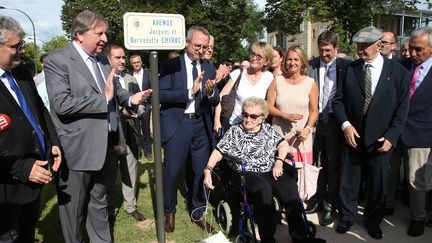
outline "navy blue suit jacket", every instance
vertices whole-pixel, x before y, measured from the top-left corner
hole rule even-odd
[[[189,90],[187,88],[187,74],[185,65],[184,54],[174,59],[163,62],[159,79],[160,97],[160,110],[161,136],[162,142],[168,141],[175,133],[181,124],[186,107],[189,100],[188,95]],[[214,79],[216,71],[213,65],[207,62],[201,62],[201,71],[205,71],[202,83],[202,89],[203,93],[199,105],[202,109],[203,113],[203,118],[209,139],[211,139],[211,137],[213,126],[212,107],[218,105],[220,99],[218,90],[214,88],[214,95],[210,98],[205,95],[205,82],[210,79]]]
[[[43,160],[43,156],[40,153],[38,140],[31,124],[26,118],[24,113],[4,84],[0,80],[0,114],[5,114],[9,116],[12,124],[7,130],[0,132],[0,204],[5,203],[23,205],[34,201],[39,195],[43,185],[34,183],[28,180],[32,167],[36,160]],[[51,164],[53,160],[51,154],[51,146],[61,146],[53,123],[49,114],[37,92],[33,79],[30,73],[22,64],[12,70],[12,74],[22,92],[31,111],[38,122],[44,134],[46,149],[46,158]]]
[[[427,74],[422,82],[415,91],[410,101],[410,106],[407,119],[405,128],[402,134],[402,141],[407,145],[412,147],[423,148],[430,148],[432,145],[432,101],[431,97],[432,87],[432,67]]]
[[[381,137],[388,139],[394,147],[395,146],[405,124],[409,106],[409,73],[397,62],[384,57],[384,62],[382,71],[375,91],[372,98],[366,117],[362,114],[365,98],[364,77],[364,61],[360,58],[347,66],[344,77],[337,93],[333,100],[333,109],[337,118],[341,126],[344,121],[349,121],[354,127],[363,139],[365,148],[371,151],[379,146],[376,140]]]

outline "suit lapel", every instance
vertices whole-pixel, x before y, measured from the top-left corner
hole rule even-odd
[[[354,68],[354,72],[358,83],[361,89],[363,95],[365,91],[364,74],[364,62],[360,60]]]
[[[9,102],[8,103],[13,105],[14,107],[14,109],[19,110],[24,115],[20,107],[15,99],[6,87],[3,82],[0,81],[0,94],[4,95]]]
[[[69,48],[71,53],[72,66],[83,76],[85,80],[87,80],[89,84],[97,93],[101,93],[94,78],[89,69],[76,49],[73,45],[74,44],[69,44]]]
[[[187,74],[185,62],[184,56],[180,56],[179,58],[181,66],[181,67],[180,71],[181,69],[182,80],[183,90],[186,89],[187,91]],[[183,54],[186,55],[186,54],[187,53]]]

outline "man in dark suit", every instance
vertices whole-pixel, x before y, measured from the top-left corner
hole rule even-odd
[[[389,59],[396,60],[394,61],[398,61],[401,59],[395,54],[398,45],[396,36],[393,32],[387,31],[385,32],[383,32],[383,36],[381,40],[382,47],[381,50],[381,54]]]
[[[344,69],[351,61],[341,58],[336,58],[336,54],[338,47],[338,37],[336,33],[332,31],[325,31],[318,36],[318,47],[320,56],[309,61],[308,75],[316,81],[319,88],[319,118],[317,122],[313,148],[313,162],[320,161],[321,170],[318,179],[317,192],[315,196],[309,200],[306,213],[314,213],[322,203],[324,212],[319,223],[324,226],[333,223],[332,211],[336,209],[339,203],[338,195],[339,189],[340,150],[342,138],[342,133],[338,124],[331,105],[332,100],[336,93],[337,87],[341,83],[341,79]]]
[[[392,148],[396,143],[404,126],[408,110],[408,94],[409,88],[407,71],[397,62],[391,61],[380,54],[382,32],[374,27],[367,27],[354,34],[353,41],[357,43],[357,53],[360,58],[352,63],[347,67],[340,87],[333,101],[333,109],[338,121],[342,128],[347,147],[343,152],[341,163],[340,202],[341,208],[341,218],[337,225],[336,232],[345,233],[353,223],[357,215],[358,195],[362,165],[367,169],[368,177],[367,188],[368,198],[363,216],[368,234],[375,239],[382,239],[382,232],[379,226],[384,216],[385,198],[388,170]]]
[[[120,163],[119,164],[122,181],[123,206],[125,211],[138,221],[144,221],[145,217],[137,208],[137,200],[136,196],[137,190],[137,181],[138,147],[138,135],[134,124],[137,117],[136,109],[132,110],[127,107],[119,107],[119,113],[122,126],[122,132],[127,144],[127,153],[119,158]],[[108,58],[112,69],[115,69],[116,77],[122,88],[123,88],[134,94],[140,91],[137,81],[132,75],[125,73],[125,53],[123,47],[113,44],[107,46],[104,51]],[[113,164],[113,168],[110,173],[109,185],[107,191],[108,211],[111,227],[114,225],[116,213],[117,213],[116,190],[117,164]]]
[[[53,124],[49,114],[37,92],[34,82],[30,73],[20,62],[24,50],[23,31],[19,23],[12,18],[0,15],[0,155],[0,242],[34,242],[35,226],[39,218],[40,196],[42,186],[50,182],[53,176],[48,167],[48,162],[53,163],[52,168],[56,173],[61,163],[61,155],[60,144]]]
[[[145,158],[149,161],[153,161],[152,150],[152,141],[150,129],[150,120],[152,108],[150,98],[141,106],[144,112],[138,116],[138,118],[135,122],[136,128],[140,136],[139,140],[139,144],[144,153]],[[151,88],[151,81],[150,70],[142,68],[142,58],[138,55],[132,55],[130,58],[130,62],[132,66],[133,70],[130,74],[138,81],[138,85],[140,90],[146,90]]]
[[[162,67],[159,81],[160,85],[161,121],[161,137],[164,147],[165,170],[164,181],[164,193],[166,218],[165,223],[165,230],[172,233],[175,228],[175,216],[177,200],[177,189],[180,175],[188,160],[192,161],[186,169],[192,171],[188,174],[193,175],[193,184],[190,190],[192,200],[190,210],[192,219],[199,227],[211,233],[214,229],[202,218],[205,204],[203,181],[203,171],[211,151],[212,118],[212,108],[219,103],[219,93],[214,87],[215,83],[214,78],[216,74],[216,70],[210,63],[201,61],[209,43],[209,32],[201,26],[193,26],[188,31],[186,39],[186,53],[179,57],[165,61]]]
[[[432,45],[430,44],[432,40],[432,28],[425,27],[416,30],[412,32],[409,44],[410,56],[414,64],[410,71],[410,104],[406,126],[402,133],[401,139],[403,144],[403,154],[408,166],[408,186],[409,192],[411,221],[408,229],[407,234],[414,237],[422,235],[424,231],[427,214],[425,205],[427,188],[431,188],[432,185],[428,185],[428,179],[432,178],[432,174],[426,173],[426,167],[432,165],[432,156],[431,152],[432,142],[432,101],[431,97],[432,87]]]
[[[107,41],[106,33],[108,26],[107,20],[97,13],[85,10],[76,16],[71,27],[71,34],[73,41],[65,47],[54,52],[47,57],[45,63],[45,69],[46,79],[51,108],[51,113],[59,138],[64,149],[65,161],[60,169],[58,187],[58,196],[60,216],[65,242],[84,242],[82,229],[84,222],[91,242],[112,242],[109,229],[107,208],[106,189],[108,181],[109,167],[119,159],[114,150],[115,146],[119,144],[118,125],[119,127],[118,105],[125,107],[142,104],[152,90],[143,91],[133,95],[113,82],[114,72],[110,67],[106,56],[101,53]]]

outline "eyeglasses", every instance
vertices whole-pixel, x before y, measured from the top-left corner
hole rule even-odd
[[[251,59],[255,58],[256,61],[260,61],[264,58],[262,56],[253,52],[252,52],[250,56],[250,60]]]
[[[188,42],[191,43],[193,46],[195,50],[200,50],[200,49],[204,50],[204,51],[208,49],[209,47],[205,45],[201,45],[195,44],[191,41]]]
[[[381,41],[382,44],[385,45],[390,45],[396,43],[394,42]]]
[[[21,51],[22,50],[23,50],[25,43],[25,42],[26,41],[22,40],[16,44],[12,45],[4,44],[6,43],[1,43],[0,45],[4,45],[15,50],[17,52]]]
[[[263,114],[258,114],[260,115],[254,114],[250,114],[246,112],[243,112],[242,115],[243,119],[244,117],[245,119],[250,117],[252,120],[255,120],[261,116],[263,116]]]

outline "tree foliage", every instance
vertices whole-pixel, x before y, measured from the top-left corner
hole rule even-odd
[[[259,12],[252,0],[187,0],[183,1],[173,0],[149,0],[145,1],[135,0],[123,0],[119,1],[109,0],[64,0],[61,17],[63,29],[67,32],[69,30],[74,17],[85,8],[99,13],[108,19],[109,25],[108,38],[110,43],[120,44],[124,43],[123,27],[123,15],[127,12],[140,12],[182,14],[185,18],[187,28],[193,25],[202,25],[208,29],[215,39],[215,44],[214,61],[217,63],[224,62],[230,59],[241,60],[247,56],[246,51],[242,43],[252,43],[258,40],[262,37],[262,30],[264,26],[262,21],[263,13]],[[142,55],[144,63],[146,60],[147,52],[142,51],[137,54]],[[165,57],[169,51],[161,52],[160,56]],[[127,51],[127,56],[131,53]]]
[[[24,50],[25,50],[24,54],[21,59],[21,63],[25,65],[34,76],[36,74],[35,69],[34,59],[35,53],[35,47],[33,43],[26,43],[24,46]],[[41,53],[40,50],[41,49],[37,46],[36,45],[37,51],[37,56],[36,58],[37,62],[37,66],[38,72],[40,72],[42,68],[42,67],[39,62],[39,58]]]
[[[58,36],[53,38],[49,41],[44,44],[42,48],[43,52],[45,53],[49,53],[55,50],[63,47],[67,45],[69,41],[68,40],[64,35],[60,35]]]
[[[324,22],[329,21],[333,22],[330,28],[339,34],[341,42],[345,44],[342,49],[346,48],[348,53],[352,42],[352,36],[359,30],[369,25],[375,17],[388,12],[391,13],[395,11],[415,9],[415,5],[421,2],[420,0],[390,0],[386,1],[376,0],[341,0],[337,1],[331,0],[268,0],[265,9],[266,18],[265,22],[269,32],[276,31],[293,35],[300,32],[300,25],[305,17],[312,20]],[[303,16],[307,11],[309,12],[309,16]],[[431,0],[425,0],[428,2]]]

